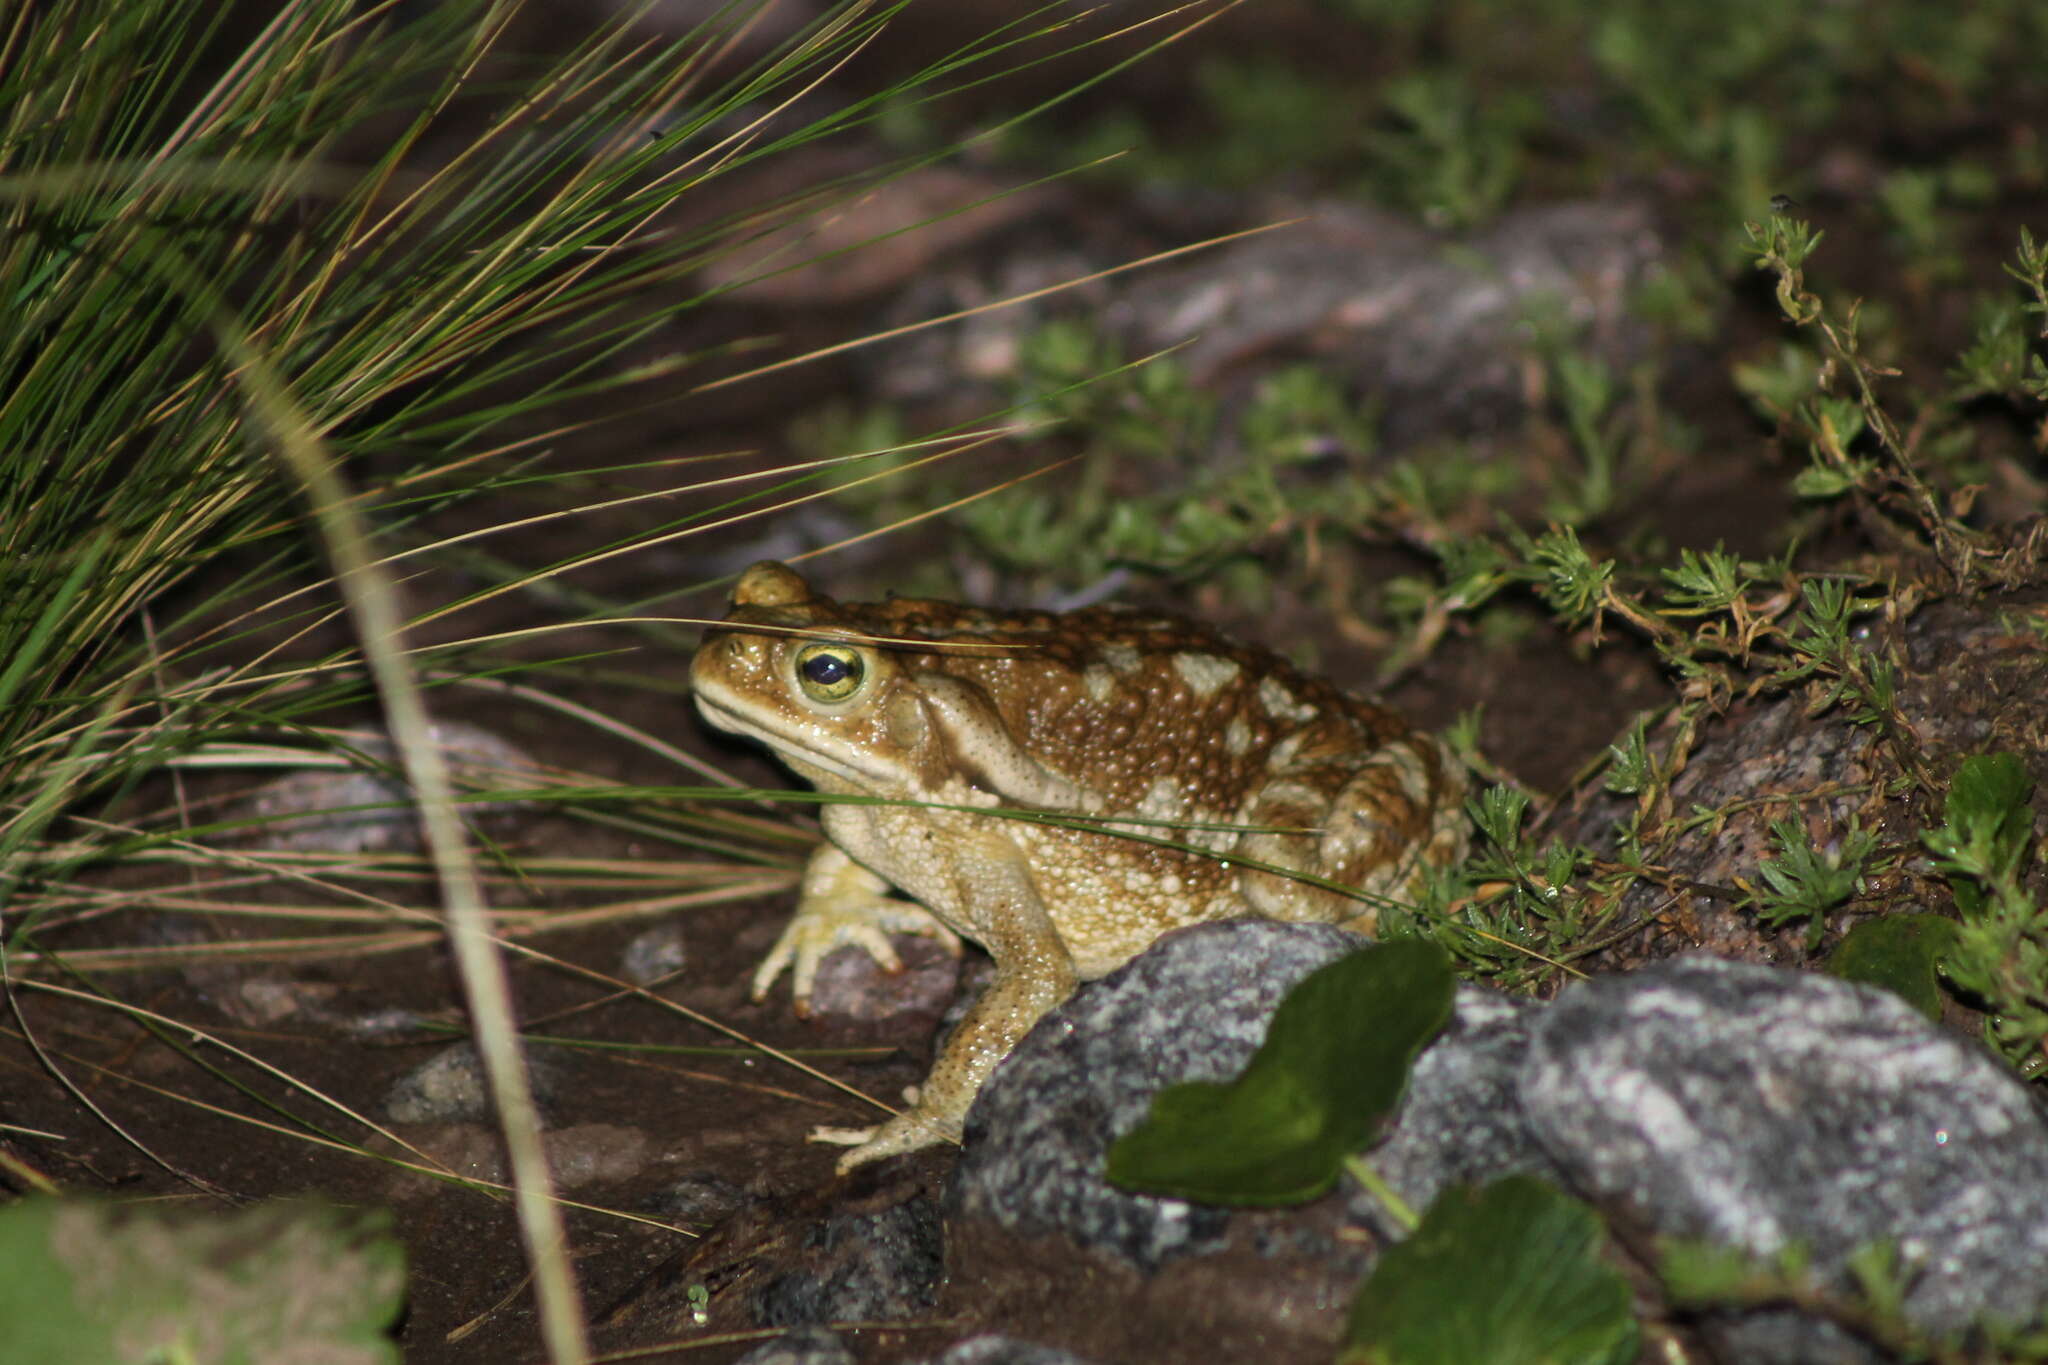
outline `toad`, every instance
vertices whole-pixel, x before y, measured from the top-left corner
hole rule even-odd
[[[1110,973],[1171,928],[1235,916],[1333,922],[1369,936],[1380,902],[1411,897],[1428,871],[1458,859],[1465,849],[1464,770],[1435,738],[1410,729],[1394,712],[1301,672],[1279,657],[1174,617],[1105,606],[1069,612],[997,611],[927,599],[845,604],[817,594],[796,571],[770,560],[740,576],[724,624],[709,630],[690,670],[696,702],[710,724],[756,739],[829,798],[821,819],[829,840],[808,861],[795,915],[751,982],[757,1001],[788,967],[801,1014],[823,955],[848,942],[897,970],[888,932],[932,935],[957,953],[962,936],[984,946],[995,962],[994,982],[948,1039],[911,1107],[873,1130],[820,1130],[820,1139],[855,1143],[838,1169],[959,1138],[973,1095],[1022,1035],[1081,982]]]

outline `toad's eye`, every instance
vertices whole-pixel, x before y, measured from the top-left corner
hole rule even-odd
[[[836,644],[814,644],[803,647],[796,658],[796,671],[804,691],[812,699],[821,702],[837,702],[846,700],[859,690],[864,678],[865,666],[860,654],[848,646]]]

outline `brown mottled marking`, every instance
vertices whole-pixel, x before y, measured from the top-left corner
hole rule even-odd
[[[1100,607],[1070,613],[1004,612],[915,599],[846,605],[818,595],[788,567],[768,561],[741,576],[726,623],[708,633],[691,669],[699,708],[710,723],[757,738],[823,792],[965,807],[829,805],[822,820],[831,843],[815,854],[794,919],[754,980],[757,999],[792,964],[800,1008],[821,957],[843,941],[890,960],[884,929],[973,938],[996,959],[997,980],[949,1041],[914,1107],[881,1126],[841,1160],[841,1168],[958,1137],[967,1106],[988,1072],[1035,1020],[1083,981],[1113,970],[1171,927],[1247,913],[1372,929],[1374,899],[1408,896],[1427,869],[1453,861],[1464,851],[1463,770],[1436,740],[1410,731],[1395,713],[1194,623]],[[1073,829],[983,814],[992,805],[1102,818],[1108,825]],[[1248,859],[1344,884],[1353,896],[1229,863]],[[1261,832],[1183,829],[1151,821],[1265,826]],[[1146,841],[1166,839],[1221,858]]]

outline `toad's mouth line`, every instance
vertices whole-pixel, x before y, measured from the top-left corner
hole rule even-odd
[[[870,790],[887,784],[887,772],[860,768],[849,762],[839,752],[829,752],[814,747],[793,727],[777,723],[780,717],[766,718],[755,712],[745,712],[700,687],[695,694],[699,709],[708,721],[720,728],[759,740],[784,759],[812,766],[851,784]]]

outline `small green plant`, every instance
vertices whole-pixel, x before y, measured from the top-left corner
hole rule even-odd
[[[1615,410],[1620,393],[1611,369],[1597,357],[1575,349],[1561,349],[1552,364],[1558,398],[1582,469],[1561,481],[1544,512],[1550,520],[1570,526],[1583,525],[1610,511],[1618,495],[1617,474],[1622,455]]]
[[[1271,544],[1311,527],[1357,524],[1374,494],[1364,484],[1340,479],[1338,487],[1294,475],[1295,470],[1361,461],[1374,447],[1373,417],[1326,375],[1309,366],[1289,366],[1265,377],[1227,425],[1215,397],[1197,388],[1175,356],[1132,362],[1095,330],[1079,322],[1054,322],[1032,332],[1023,343],[1015,420],[1076,450],[1078,466],[1053,478],[1031,479],[965,502],[952,521],[977,557],[1013,575],[1070,588],[1090,585],[1120,567],[1190,580],[1220,574]],[[901,451],[848,464],[841,500],[872,521],[897,520],[989,489],[985,477],[941,467],[915,485],[864,477],[877,467],[911,458]],[[901,443],[901,419],[890,410],[808,423],[792,436],[806,452],[823,460]]]
[[[1485,792],[1473,811],[1485,841],[1466,882],[1496,889],[1475,904],[1460,901],[1447,923],[1484,929],[1475,940],[1445,939],[1466,962],[1497,973],[1509,947],[1567,963],[1634,879],[1662,877],[1659,860],[1724,817],[1719,811],[1670,811],[1667,789],[1705,719],[1741,698],[1803,689],[1810,714],[1832,712],[1878,733],[1900,776],[1882,795],[1934,797],[1944,788],[1899,704],[1899,664],[1864,623],[1913,599],[1900,583],[1853,573],[1800,571],[1790,554],[1768,562],[1745,561],[1723,550],[1686,548],[1652,573],[1591,551],[1568,522],[1534,534],[1510,526],[1501,538],[1451,538],[1430,545],[1441,561],[1442,599],[1470,612],[1509,586],[1525,586],[1564,625],[1596,644],[1612,622],[1648,639],[1679,681],[1678,703],[1663,720],[1664,743],[1654,751],[1640,723],[1612,749],[1602,780],[1608,791],[1636,798],[1636,809],[1617,831],[1616,862],[1603,864],[1583,849],[1528,847],[1519,831],[1523,810],[1506,791]],[[1821,236],[1802,223],[1781,218],[1750,228],[1760,266],[1775,274],[1786,320],[1814,331],[1823,359],[1787,346],[1779,363],[1742,372],[1743,386],[1767,412],[1808,435],[1812,463],[1798,476],[1797,491],[1814,500],[1845,499],[1892,529],[1898,542],[1921,546],[1925,571],[1944,571],[1949,582],[2024,581],[2039,570],[2032,551],[1973,529],[1927,478],[1877,394],[1886,373],[1867,359],[1856,340],[1855,309],[1841,323],[1803,281]],[[1776,854],[1762,865],[1751,900],[1766,925],[1801,924],[1817,949],[1829,914],[1896,858],[1853,822],[1827,849],[1815,849],[1800,818],[1785,815],[1773,825]],[[1559,396],[1597,492],[1604,445],[1596,420],[1612,398],[1598,369],[1565,361],[1558,366]],[[1995,368],[2002,394],[2030,360],[2012,339],[2016,305],[1990,335],[1997,359],[1979,359],[1978,372]],[[2003,962],[2002,996],[2013,999],[2026,936],[2009,913],[1999,947],[1982,939],[1980,957]],[[2048,302],[2048,254],[2024,234],[2015,275],[2034,297],[2027,306]],[[2014,1048],[2028,1047],[2031,1023],[2004,1026]]]
[[[1480,93],[1466,73],[1450,68],[1413,73],[1387,84],[1381,102],[1393,126],[1374,135],[1369,144],[1372,183],[1380,200],[1409,208],[1432,225],[1460,230],[1482,225],[1500,214],[1515,190],[1523,171],[1523,141],[1541,121],[1537,100],[1521,91]]]
[[[1472,856],[1454,883],[1438,888],[1411,919],[1383,916],[1383,924],[1408,925],[1440,942],[1464,967],[1509,990],[1523,989],[1554,974],[1580,947],[1597,916],[1597,898],[1586,895],[1578,882],[1592,863],[1588,850],[1560,842],[1538,843],[1529,836],[1525,823],[1530,798],[1516,788],[1497,783],[1481,790],[1467,805],[1481,838]]]
[[[1768,1256],[1755,1256],[1725,1244],[1673,1239],[1658,1244],[1656,1270],[1671,1306],[1687,1311],[1786,1307],[1834,1324],[1852,1338],[1878,1349],[1886,1359],[1950,1365],[2035,1365],[2048,1359],[2048,1324],[1982,1323],[1966,1333],[1940,1339],[1917,1328],[1905,1313],[1915,1271],[1891,1242],[1878,1241],[1855,1249],[1845,1259],[1846,1284],[1823,1284],[1805,1244],[1791,1241]]]
[[[2035,855],[2035,817],[2029,802],[2034,784],[2019,760],[2008,753],[1966,758],[1949,786],[1944,825],[1923,835],[1923,841],[1954,892],[1963,923],[1943,962],[1949,978],[1963,991],[1986,1004],[1988,1039],[2030,1078],[2048,1074],[2048,910],[2036,904],[2023,883],[2023,874]]]
[[[1975,341],[1960,357],[1952,375],[1952,396],[1957,402],[1982,397],[1998,397],[2017,404],[2048,403],[2048,364],[2035,345],[2048,337],[2048,241],[2037,242],[2031,231],[2021,228],[2016,261],[2004,268],[2022,286],[2028,297],[2018,300],[2003,296],[1980,301]]]
[[[1959,402],[1988,397],[2037,402],[2048,401],[2048,363],[2033,347],[2038,335],[2027,323],[2027,306],[2006,296],[1979,300],[1974,341],[1959,357],[1951,376],[1951,397]],[[2030,242],[2023,242],[2022,256],[2025,260]]]
[[[1819,947],[1828,913],[1857,894],[1879,842],[1874,834],[1851,827],[1835,848],[1816,850],[1805,821],[1795,814],[1772,822],[1770,829],[1775,855],[1759,864],[1759,873],[1764,885],[1753,892],[1757,916],[1767,925],[1805,924],[1808,953]]]
[[[1823,358],[1817,381],[1824,390],[1845,377],[1850,391],[1841,398],[1825,391],[1815,395],[1802,412],[1813,463],[1800,488],[1807,496],[1854,496],[1868,515],[1885,519],[1890,534],[1905,544],[1917,542],[1956,588],[1968,590],[1983,585],[2016,586],[2028,580],[2035,570],[2035,557],[2023,548],[2006,545],[1970,526],[1957,509],[1938,496],[1924,467],[1923,437],[1909,441],[1878,396],[1879,386],[1897,373],[1870,360],[1859,336],[1860,302],[1837,316],[1806,284],[1806,265],[1823,238],[1807,224],[1781,215],[1745,225],[1756,267],[1774,276],[1780,310],[1793,325],[1815,329]],[[2047,267],[2030,234],[2022,233],[2018,278],[2027,283]],[[1851,451],[1865,436],[1877,455],[1871,460]]]

